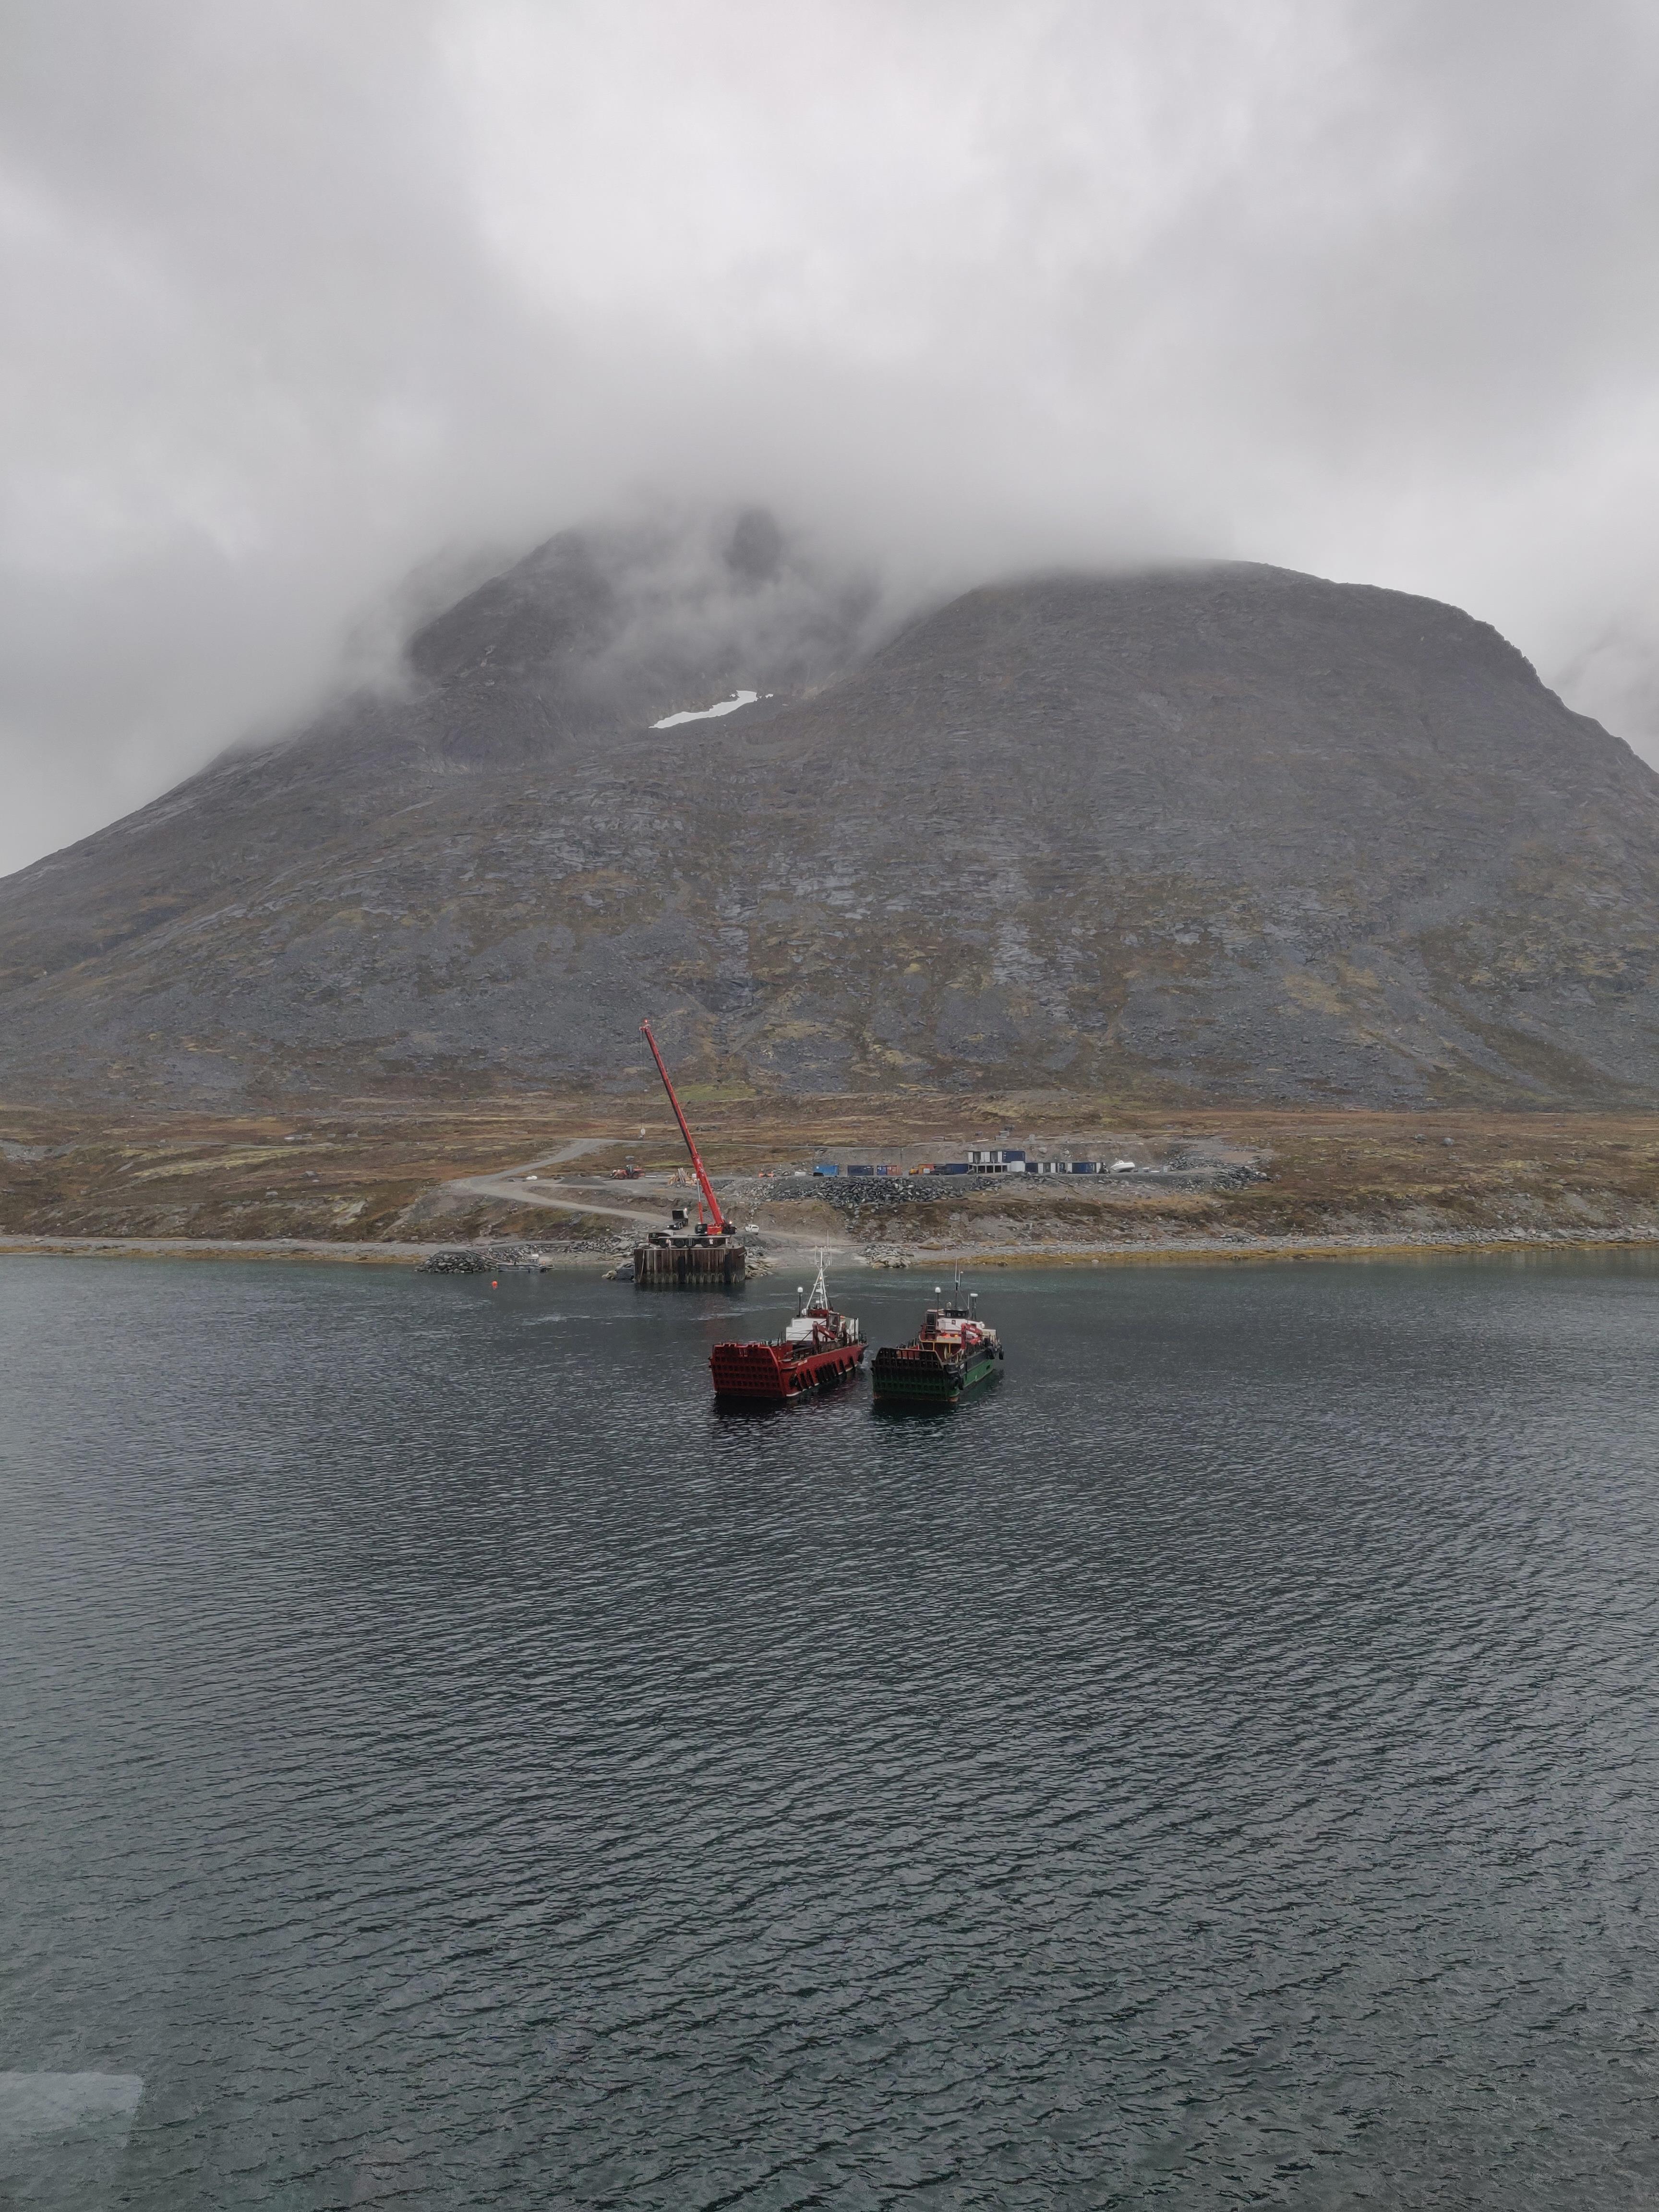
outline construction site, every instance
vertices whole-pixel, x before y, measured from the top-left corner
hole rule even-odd
[[[899,1100],[855,1097],[773,1102],[703,1096],[685,1101],[717,1204],[744,1243],[750,1271],[817,1244],[873,1265],[930,1264],[955,1252],[988,1264],[1455,1245],[1633,1243],[1659,1240],[1659,1120],[1648,1113],[1393,1113],[1346,1109],[1128,1111],[1119,1102],[1000,1095],[974,1100],[919,1094]],[[313,1114],[209,1115],[0,1108],[0,1249],[295,1253],[411,1263],[436,1250],[517,1239],[559,1263],[613,1270],[684,1208],[690,1235],[698,1190],[679,1131],[661,1096],[651,1109],[595,1097],[521,1099],[425,1109],[337,1104]],[[1094,1175],[1030,1174],[1031,1158],[1133,1160],[1133,1169]],[[974,1172],[969,1153],[1012,1146],[1027,1152],[1026,1173]],[[850,1176],[848,1167],[882,1164],[900,1173]],[[910,1173],[959,1162],[963,1173]]]

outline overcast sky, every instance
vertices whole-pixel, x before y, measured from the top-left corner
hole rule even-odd
[[[1641,0],[0,0],[0,872],[16,866],[149,798],[241,734],[283,726],[386,650],[411,574],[455,553],[520,550],[559,526],[650,494],[763,501],[918,592],[1041,562],[1210,554],[1251,557],[1447,597],[1502,628],[1573,701],[1659,757],[1659,7]]]

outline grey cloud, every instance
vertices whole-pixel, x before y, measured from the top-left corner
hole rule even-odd
[[[1448,0],[1037,0],[995,7],[963,0],[354,0],[353,6],[216,0],[16,0],[0,27],[0,277],[9,302],[0,536],[0,737],[8,766],[0,867],[15,866],[151,794],[239,735],[276,727],[392,655],[398,630],[444,588],[577,520],[669,502],[767,503],[798,523],[831,567],[883,572],[892,605],[1032,562],[1221,552],[1450,597],[1503,628],[1584,707],[1659,751],[1659,16],[1623,1]]]

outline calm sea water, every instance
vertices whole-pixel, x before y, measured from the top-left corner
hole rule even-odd
[[[876,1414],[867,1389],[765,1418],[716,1415],[703,1364],[735,1304],[566,1277],[483,1283],[306,1266],[0,1261],[0,2200],[82,2208],[574,2208],[1616,2207],[1659,2200],[1659,1268],[1644,1259],[1117,1270],[980,1279],[1011,1353],[992,1392],[948,1413]],[[901,1274],[840,1284],[877,1340],[915,1320],[928,1284]],[[774,1320],[784,1299],[757,1286],[735,1311]]]

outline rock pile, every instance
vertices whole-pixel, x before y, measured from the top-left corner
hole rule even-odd
[[[1265,1178],[1262,1170],[1246,1165],[1182,1157],[1165,1168],[1141,1170],[1132,1176],[1026,1177],[1004,1175],[897,1176],[891,1177],[780,1177],[759,1186],[763,1199],[773,1201],[822,1199],[843,1217],[870,1212],[891,1213],[917,1203],[937,1203],[993,1191],[1009,1195],[1025,1194],[1096,1198],[1142,1194],[1148,1188],[1190,1192],[1238,1188]]]
[[[1006,1176],[941,1176],[782,1178],[763,1187],[767,1198],[775,1200],[822,1199],[843,1215],[866,1210],[895,1212],[909,1204],[956,1199],[974,1193],[1009,1186]]]
[[[552,1254],[544,1247],[522,1242],[499,1242],[480,1246],[447,1248],[429,1255],[421,1264],[419,1272],[443,1275],[480,1274],[504,1268],[540,1267],[551,1257],[574,1254],[612,1255],[627,1246],[624,1238],[560,1239]]]

